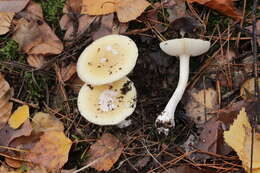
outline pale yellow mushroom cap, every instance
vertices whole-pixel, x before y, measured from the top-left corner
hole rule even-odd
[[[138,50],[136,45],[134,41],[127,36],[119,35],[108,35],[96,40],[92,43],[83,51],[78,60],[77,65],[77,72],[79,77],[85,82],[92,85],[100,85],[104,84],[111,83],[122,78],[128,74],[135,66],[138,55]]]
[[[207,52],[210,47],[210,42],[208,41],[197,39],[186,38],[183,38],[179,39],[174,39],[165,41],[160,43],[160,47],[163,51],[169,55],[174,56],[179,56],[183,55],[192,56],[197,56]]]
[[[96,86],[92,86],[88,84],[83,85],[83,86],[80,90],[78,97],[78,107],[79,111],[84,118],[91,122],[95,124],[102,125],[113,125],[118,124],[124,120],[134,112],[136,105],[136,99],[137,95],[135,87],[132,81],[125,77],[124,78],[113,83],[102,85]]]

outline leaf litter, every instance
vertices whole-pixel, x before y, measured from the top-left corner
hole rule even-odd
[[[206,29],[204,25],[210,22],[207,18],[210,13],[198,16],[189,3],[187,8],[183,0],[155,2],[131,0],[122,1],[114,0],[109,2],[102,0],[95,1],[89,0],[78,1],[67,0],[64,7],[62,17],[59,24],[65,34],[56,35],[52,27],[44,21],[44,16],[40,4],[27,1],[20,1],[17,7],[9,4],[7,13],[0,20],[0,34],[5,34],[11,31],[12,38],[17,41],[23,52],[27,54],[27,63],[33,67],[40,69],[34,74],[42,73],[41,69],[51,56],[57,54],[57,62],[53,61],[56,67],[61,67],[55,70],[59,86],[53,82],[50,90],[46,92],[47,99],[43,101],[44,108],[50,113],[37,112],[40,110],[33,110],[34,116],[30,119],[28,111],[18,111],[20,116],[15,111],[10,119],[13,104],[9,101],[13,94],[9,85],[1,75],[0,80],[0,109],[3,114],[0,113],[0,150],[1,160],[0,173],[19,172],[24,166],[32,172],[40,173],[59,172],[75,172],[75,169],[69,170],[62,170],[63,166],[70,168],[72,159],[68,156],[69,152],[83,149],[79,160],[84,162],[83,166],[92,167],[98,171],[108,171],[114,168],[127,172],[137,170],[144,172],[154,171],[181,172],[210,172],[217,170],[236,170],[240,169],[238,160],[228,156],[232,149],[224,142],[223,135],[230,132],[225,130],[233,128],[237,124],[236,116],[242,107],[248,109],[253,100],[254,89],[251,77],[252,69],[248,70],[232,63],[240,63],[241,57],[233,51],[222,49],[219,57],[214,55],[215,63],[211,64],[213,68],[207,66],[208,71],[202,75],[208,75],[215,85],[205,89],[199,89],[191,88],[187,94],[188,100],[184,103],[185,116],[176,120],[179,125],[173,131],[174,136],[169,138],[158,137],[150,127],[152,119],[167,99],[167,93],[165,89],[171,89],[174,82],[175,73],[174,58],[161,55],[154,61],[143,52],[151,51],[158,52],[158,40],[154,41],[158,33],[167,38],[172,38],[171,31],[189,33],[189,36],[196,37],[195,30]],[[80,48],[75,50],[72,54],[68,56],[67,47],[79,44],[78,40],[84,37],[94,40],[111,33],[116,34],[134,34],[133,38],[139,42],[140,50],[142,57],[130,77],[136,82],[142,78],[143,83],[137,82],[136,85],[140,95],[140,103],[135,112],[135,127],[131,127],[125,131],[107,127],[99,128],[90,124],[79,118],[76,107],[73,105],[74,95],[84,83],[79,79],[76,73],[76,62]],[[241,19],[242,15],[237,10],[232,1],[198,1],[189,1],[205,5],[237,20]],[[245,169],[249,171],[249,161],[251,130],[247,126],[241,134],[246,134],[241,145],[237,148],[225,140],[237,153]],[[48,93],[62,87],[62,94],[67,97],[56,108],[52,110],[52,96]],[[213,39],[220,37],[220,46],[226,35],[225,31],[219,35],[209,35],[205,32],[199,36]],[[182,147],[176,146],[175,141],[178,141],[180,133],[185,133],[186,142]],[[62,108],[64,101],[70,105],[73,112],[63,112]],[[149,138],[147,146],[140,146],[140,140],[143,136]],[[146,28],[132,30],[133,23],[143,24]],[[18,75],[17,71],[7,72],[4,68],[4,72],[12,77]],[[22,85],[20,89],[15,86],[18,95],[26,88]],[[157,62],[169,58],[164,65]],[[255,145],[259,145],[258,137],[256,132]],[[231,71],[237,74],[232,76],[225,75]],[[120,160],[123,149],[125,160]],[[75,139],[75,148],[73,148],[71,139]],[[211,166],[203,163],[212,163],[211,169],[203,169]],[[227,139],[234,142],[233,134]],[[192,123],[196,123],[196,128],[190,127]],[[241,46],[248,46],[246,40]],[[177,114],[182,116],[183,112],[180,110]],[[259,171],[258,167],[254,166],[254,171]],[[0,4],[0,10],[3,6],[4,0]],[[231,93],[223,96],[227,90]],[[79,163],[72,166],[81,166],[83,165]],[[254,157],[257,165],[259,159]],[[238,165],[231,168],[229,164]],[[16,99],[20,104],[25,102]],[[9,166],[17,169],[8,168],[4,162]],[[83,157],[87,152],[87,160]],[[138,129],[138,123],[143,127]],[[249,24],[248,31],[252,32]],[[87,141],[96,141],[94,144]],[[62,42],[59,37],[64,37]],[[212,51],[217,51],[213,46]],[[239,126],[239,131],[244,129]],[[78,132],[73,133],[74,128]],[[15,108],[19,107],[15,103]],[[209,53],[208,57],[213,54]],[[184,122],[184,126],[180,125]],[[115,136],[119,136],[118,140]]]

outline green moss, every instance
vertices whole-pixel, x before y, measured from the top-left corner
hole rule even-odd
[[[43,78],[42,76],[34,75],[34,73],[30,72],[26,72],[25,71],[24,76],[26,82],[25,86],[26,85],[27,96],[26,100],[33,101],[34,103],[38,103],[39,101],[40,100],[44,98],[44,94],[45,89],[44,89],[47,82],[47,79]]]
[[[10,61],[15,60],[21,62],[25,61],[24,60],[24,57],[22,53],[21,54],[20,49],[18,43],[17,43],[13,40],[11,39],[7,39],[9,40],[4,40],[5,43],[3,45],[0,49],[0,57],[1,57],[0,59],[3,60]]]
[[[64,6],[65,0],[40,0],[41,5],[43,10],[45,20],[50,24],[56,24],[60,23],[58,22],[63,12],[62,11]]]

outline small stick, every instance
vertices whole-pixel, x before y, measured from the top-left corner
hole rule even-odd
[[[37,104],[27,103],[21,100],[14,98],[10,98],[11,101],[24,105],[27,105],[34,108],[38,109],[39,107]]]

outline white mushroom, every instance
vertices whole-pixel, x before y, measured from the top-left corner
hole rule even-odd
[[[92,43],[83,51],[78,60],[77,65],[77,72],[79,77],[85,82],[92,85],[101,85],[113,82],[122,78],[128,74],[135,66],[138,55],[138,50],[136,45],[134,41],[129,38],[129,37],[121,35],[108,35],[96,40]]]
[[[108,84],[96,86],[92,86],[88,84],[83,85],[83,86],[80,90],[78,97],[78,108],[82,116],[92,123],[100,125],[114,125],[122,123],[129,116],[134,112],[136,105],[136,99],[137,95],[136,90],[132,81],[125,77],[124,78],[115,82]]]
[[[197,56],[207,52],[210,47],[210,43],[211,42],[198,39],[195,39],[184,38],[180,39],[174,39],[166,41],[160,43],[160,47],[163,51],[169,55],[174,56],[179,56],[180,64],[179,81],[176,89],[174,93],[167,104],[164,110],[157,118],[156,120],[156,124],[158,131],[163,133],[167,135],[169,131],[169,128],[174,127],[175,125],[174,119],[176,107],[181,99],[186,87],[188,81],[189,73],[189,62],[190,56]]]

